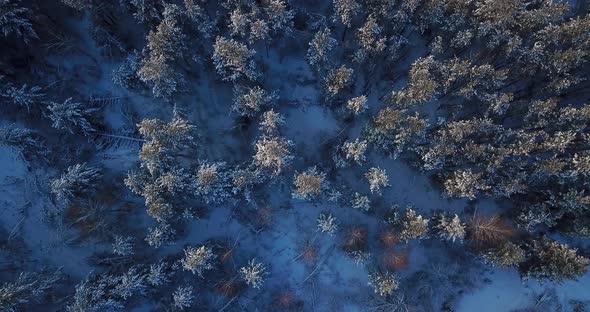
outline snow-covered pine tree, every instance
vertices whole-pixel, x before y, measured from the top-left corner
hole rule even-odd
[[[131,90],[139,88],[144,86],[143,81],[140,80],[138,73],[141,67],[141,61],[138,54],[135,50],[134,52],[130,53],[119,67],[113,70],[112,79],[114,84],[126,89]]]
[[[291,155],[291,151],[293,144],[292,142],[281,137],[264,136],[255,142],[255,153],[253,163],[261,169],[270,171],[273,175],[278,176],[292,161],[294,157]]]
[[[0,96],[17,105],[22,107],[26,107],[27,111],[29,111],[34,108],[43,104],[43,99],[45,95],[42,91],[42,87],[34,86],[29,87],[26,83],[19,88],[13,85],[9,85],[6,89],[0,91]]]
[[[129,236],[121,236],[117,235],[114,242],[112,246],[112,251],[115,255],[124,256],[129,256],[133,255],[134,252],[133,247],[133,238]]]
[[[213,22],[209,17],[204,6],[206,5],[206,2],[199,0],[184,0],[184,6],[186,10],[186,14],[193,23],[194,27],[197,29],[203,38],[208,39],[212,37],[215,30],[215,26]]]
[[[338,229],[338,227],[336,219],[332,214],[328,213],[321,213],[317,219],[316,221],[317,223],[318,231],[323,232],[321,233],[326,233],[331,236],[335,235],[335,234]]]
[[[150,28],[156,25],[160,21],[161,17],[161,2],[157,0],[120,0],[121,5],[131,12],[133,17],[139,22],[148,25]]]
[[[365,175],[369,183],[369,186],[371,193],[376,193],[380,195],[382,191],[381,189],[389,186],[389,179],[387,175],[385,170],[378,167],[371,167]]]
[[[344,153],[347,160],[353,160],[359,165],[366,160],[365,153],[367,149],[368,145],[366,140],[361,140],[358,138],[353,141],[348,141],[343,144],[341,149]]]
[[[96,131],[88,119],[96,112],[95,108],[84,107],[83,103],[75,102],[71,97],[62,102],[51,102],[48,107],[49,113],[49,117],[52,122],[52,126],[57,129],[66,130],[71,133],[81,131],[84,135],[88,135]]]
[[[229,26],[230,32],[232,36],[239,37],[243,38],[248,32],[248,27],[251,23],[251,19],[253,14],[247,13],[242,6],[238,6],[230,12],[229,21]]]
[[[379,272],[374,272],[369,275],[369,280],[368,285],[373,287],[375,292],[381,296],[386,297],[393,294],[394,291],[399,288],[399,283],[396,277],[392,273],[388,272],[383,273]]]
[[[360,63],[373,59],[385,50],[387,39],[382,33],[383,29],[378,25],[377,20],[374,16],[369,16],[363,26],[359,29],[357,34],[358,48],[354,55],[354,60]]]
[[[230,177],[227,169],[224,169],[225,164],[220,162],[214,163],[206,162],[202,162],[199,166],[194,175],[193,182],[193,188],[195,191],[195,195],[200,197],[207,203],[220,203],[228,199],[230,195]]]
[[[195,274],[202,278],[204,273],[209,270],[213,269],[213,262],[216,257],[211,248],[204,245],[200,247],[189,247],[184,250],[184,257],[181,261],[182,266],[184,270],[190,271]]]
[[[485,184],[484,175],[481,173],[472,172],[472,171],[461,170],[453,173],[449,178],[445,180],[444,184],[445,188],[445,194],[450,197],[463,197],[471,199],[474,199],[479,192],[487,190],[491,188]]]
[[[254,86],[253,88],[249,88],[242,86],[234,86],[234,103],[232,107],[232,110],[243,116],[253,117],[262,110],[274,104],[278,99],[278,93],[275,91],[269,93],[258,86]]]
[[[250,260],[246,266],[240,268],[240,274],[242,278],[246,283],[248,285],[256,289],[260,289],[266,278],[269,273],[266,265],[257,261],[255,258]]]
[[[269,27],[275,35],[280,34],[283,36],[287,36],[291,34],[293,26],[293,21],[295,14],[293,10],[289,10],[287,2],[284,0],[269,0],[264,8],[264,10],[268,17],[268,23]]]
[[[405,214],[401,220],[400,227],[401,227],[400,236],[400,240],[408,241],[414,239],[423,239],[427,237],[429,230],[429,219],[425,218],[410,207],[408,207]]]
[[[353,76],[354,70],[343,65],[330,71],[329,71],[324,80],[324,88],[326,95],[328,99],[332,99],[339,95],[342,91],[351,85],[353,81]]]
[[[248,49],[246,45],[238,42],[233,39],[229,39],[219,36],[216,39],[213,47],[214,51],[212,59],[217,72],[224,81],[236,82],[240,79],[257,80],[260,75],[255,62],[253,58],[256,52],[253,50]]]
[[[394,94],[396,104],[402,107],[409,106],[429,101],[435,96],[440,85],[437,79],[432,72],[433,72],[436,67],[441,65],[436,61],[434,60],[433,55],[425,58],[421,58],[415,61],[412,65],[409,73],[408,84],[404,89],[399,91]]]
[[[92,193],[94,192],[99,181],[102,175],[99,169],[87,166],[86,163],[71,166],[58,178],[51,182],[51,192],[60,200],[68,202],[81,195]]]
[[[337,40],[331,37],[331,32],[329,28],[325,28],[325,29],[318,31],[314,36],[310,42],[306,57],[308,62],[312,68],[319,72],[328,66],[330,61],[330,51],[332,51],[337,44]]]
[[[150,31],[147,37],[146,55],[138,71],[139,78],[144,82],[152,86],[152,91],[155,97],[166,99],[170,99],[172,95],[180,90],[184,82],[184,79],[179,68],[176,64],[183,60],[187,48],[185,43],[187,38],[183,31],[179,21],[181,13],[181,8],[173,4],[167,4],[163,14],[163,18],[155,31]]]
[[[21,272],[14,282],[7,282],[0,286],[0,310],[7,312],[25,311],[24,307],[29,303],[39,299],[60,279],[60,272],[48,272]]]
[[[443,213],[436,218],[434,228],[437,230],[439,238],[449,241],[449,240],[454,242],[457,241],[462,242],[465,237],[466,233],[465,224],[460,220],[459,216],[455,214],[452,218],[448,215]]]
[[[359,14],[362,10],[362,6],[355,0],[333,0],[334,15],[333,18],[334,21],[339,21],[347,27],[351,27],[353,18]]]
[[[28,160],[37,157],[44,159],[48,152],[47,147],[43,144],[39,135],[35,132],[29,129],[9,127],[0,128],[0,145],[10,146],[18,149],[24,158]]]
[[[573,279],[586,273],[590,260],[578,254],[576,249],[570,249],[567,245],[547,239],[533,241],[530,245],[530,257],[521,267],[521,273],[524,278],[545,279],[551,280],[560,283],[566,280]]]
[[[164,244],[166,244],[172,241],[176,234],[176,232],[171,225],[163,221],[148,229],[148,234],[145,239],[148,244],[154,248],[158,248]]]
[[[275,112],[273,108],[263,113],[260,123],[259,130],[261,130],[265,136],[277,136],[279,133],[279,126],[282,126],[285,122],[284,117],[279,113]]]
[[[61,0],[61,2],[70,7],[79,11],[82,11],[93,8],[94,5],[93,0]]]
[[[15,36],[22,40],[28,44],[34,39],[37,39],[38,37],[28,17],[32,13],[30,9],[21,6],[16,2],[20,1],[6,0],[0,0],[0,32],[4,37]]]
[[[173,292],[172,297],[173,307],[181,311],[191,307],[193,305],[194,299],[193,286],[180,286]]]
[[[367,104],[368,100],[366,96],[362,95],[351,99],[347,101],[347,108],[351,111],[356,115],[360,114],[368,108]]]
[[[294,180],[294,189],[291,195],[295,198],[306,200],[310,200],[319,196],[326,191],[327,187],[325,179],[326,179],[326,174],[320,171],[314,166],[301,173],[296,173]]]
[[[170,274],[165,270],[169,267],[165,262],[156,263],[150,264],[149,271],[146,275],[146,282],[150,285],[154,287],[160,286],[170,281]]]
[[[110,273],[104,273],[93,276],[89,276],[83,281],[76,285],[76,290],[71,303],[67,307],[68,312],[108,311],[119,311],[124,310],[126,301],[133,296],[145,294],[148,286],[146,283],[146,272],[144,266],[132,266],[121,275],[114,275]]]
[[[355,192],[351,201],[350,204],[352,208],[361,211],[367,212],[370,210],[371,206],[371,202],[368,196]]]
[[[144,119],[138,125],[139,134],[147,138],[147,142],[144,143],[140,151],[140,159],[142,162],[142,166],[152,174],[159,170],[170,168],[173,155],[188,147],[193,143],[195,127],[189,123],[186,119],[176,116],[169,122],[165,122],[159,119]]]
[[[524,249],[518,245],[511,242],[507,242],[502,245],[498,247],[490,249],[483,254],[482,257],[485,262],[489,264],[499,266],[504,268],[515,267],[524,261],[526,257],[526,254]]]
[[[249,43],[252,44],[256,43],[256,42],[268,40],[269,38],[270,29],[267,22],[262,19],[257,19],[251,23],[250,30],[250,34],[248,38]]]

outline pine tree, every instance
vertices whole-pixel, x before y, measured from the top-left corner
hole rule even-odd
[[[296,173],[294,181],[294,189],[292,195],[295,198],[301,199],[308,200],[312,199],[322,194],[325,190],[327,188],[325,180],[325,173],[318,171],[316,167],[312,167],[301,173]]]
[[[147,24],[149,26],[155,25],[162,18],[160,13],[161,9],[161,3],[157,0],[130,0],[128,1],[121,1],[121,4],[131,11],[134,18],[141,23]]]
[[[10,312],[24,311],[27,309],[21,309],[27,304],[37,300],[53,287],[53,286],[60,278],[59,272],[49,273],[51,272],[46,272],[32,273],[26,272],[24,273],[20,273],[17,279],[13,282],[4,283],[0,288],[0,310]]]
[[[404,216],[400,221],[400,225],[401,229],[400,234],[400,239],[406,241],[413,239],[421,239],[426,238],[429,230],[428,225],[429,219],[425,218],[421,215],[417,214],[415,210],[409,207],[408,207]]]
[[[217,73],[221,76],[222,80],[227,81],[235,82],[243,78],[251,80],[256,80],[260,76],[256,64],[253,59],[256,52],[254,50],[250,50],[247,46],[232,39],[228,39],[218,36],[214,44],[213,63],[216,69]]]
[[[497,248],[492,249],[483,254],[483,258],[485,262],[490,264],[499,266],[505,268],[512,267],[516,267],[525,260],[526,255],[524,249],[520,247],[520,246],[510,242],[507,242],[501,246]]]
[[[338,68],[331,70],[327,75],[324,80],[324,88],[327,95],[328,99],[332,99],[341,93],[345,88],[349,87],[352,83],[354,70],[343,65]]]
[[[180,285],[173,293],[173,307],[181,311],[191,307],[193,305],[194,297],[193,290],[192,286],[181,287]]]
[[[48,107],[49,113],[49,117],[52,121],[53,128],[57,129],[66,130],[73,134],[76,131],[81,131],[84,135],[88,135],[96,131],[88,120],[92,114],[97,110],[93,108],[85,108],[82,103],[74,102],[71,97],[61,103],[55,102],[51,102]]]
[[[35,86],[29,87],[25,84],[18,88],[13,85],[8,86],[4,91],[0,91],[0,97],[4,97],[9,101],[17,105],[26,107],[27,111],[30,111],[32,107],[36,107],[43,103],[43,99],[45,94],[41,92],[42,88]]]
[[[261,41],[265,41],[265,40],[269,39],[269,35],[270,29],[267,22],[261,19],[257,19],[251,23],[250,30],[250,34],[248,38],[249,43],[253,44],[254,43]]]
[[[216,163],[202,162],[194,175],[194,183],[195,195],[200,196],[207,203],[220,203],[228,199],[229,195],[230,182],[228,173],[222,168],[226,165],[223,163]]]
[[[482,23],[489,23],[496,27],[505,28],[516,23],[516,21],[519,11],[524,11],[525,5],[524,1],[505,1],[507,0],[495,1],[485,0],[476,3],[477,7],[474,12],[475,17]]]
[[[273,108],[263,113],[260,123],[259,129],[267,136],[277,136],[279,133],[279,127],[285,123],[284,117],[279,113],[275,112]]]
[[[369,198],[368,197],[357,192],[355,192],[351,201],[350,204],[352,208],[361,211],[367,212],[369,211],[371,207],[371,203]]]
[[[125,60],[118,68],[114,69],[112,75],[112,79],[114,84],[129,90],[140,88],[143,84],[138,75],[138,71],[140,70],[141,62],[139,56],[136,51],[129,54]]]
[[[144,119],[138,125],[139,131],[146,139],[140,150],[139,156],[142,166],[136,170],[130,171],[124,182],[134,193],[144,197],[148,214],[160,222],[169,222],[170,218],[179,216],[182,210],[187,211],[183,197],[195,191],[194,177],[189,171],[177,165],[175,161],[178,154],[194,145],[193,139],[194,127],[184,119],[176,116],[169,123],[158,119]],[[174,235],[168,223],[152,229],[147,239],[150,244],[160,245]]]
[[[441,66],[434,60],[435,59],[431,56],[425,58],[421,58],[415,61],[412,65],[409,73],[408,84],[406,88],[394,94],[395,102],[403,107],[426,102],[432,99],[437,92],[439,85],[432,72],[436,66]]]
[[[465,30],[465,31],[461,31],[459,32],[452,38],[451,43],[451,47],[458,49],[467,48],[471,44],[475,36],[472,30]]]
[[[347,101],[347,108],[353,112],[356,115],[360,114],[368,108],[367,103],[368,99],[365,95],[361,95],[361,96],[353,98]]]
[[[333,0],[334,14],[333,21],[339,21],[347,27],[351,27],[353,18],[360,12],[362,8],[360,4],[355,0]]]
[[[71,166],[58,178],[51,182],[51,192],[60,200],[68,202],[78,196],[86,194],[93,193],[102,175],[100,170],[92,167],[87,167],[85,163],[84,163]]]
[[[144,119],[138,124],[138,128],[140,134],[148,139],[142,146],[139,157],[142,162],[142,167],[144,167],[152,174],[158,170],[162,170],[171,166],[172,156],[180,151],[189,147],[193,142],[193,134],[195,127],[189,124],[187,120],[179,117],[175,117],[168,123],[158,119]]]
[[[93,0],[61,0],[64,4],[70,7],[79,11],[82,11],[93,8],[94,4],[93,5]]]
[[[259,171],[254,168],[249,168],[243,169],[237,168],[231,173],[232,187],[232,194],[242,194],[244,198],[247,202],[252,203],[254,199],[253,198],[253,187],[257,184],[261,183],[263,179],[263,175]]]
[[[240,268],[240,274],[242,278],[246,283],[248,285],[256,289],[260,289],[266,278],[269,273],[266,265],[260,262],[255,259],[251,259],[246,266]]]
[[[581,276],[587,272],[587,266],[590,262],[590,260],[582,256],[578,255],[576,249],[570,249],[567,245],[546,239],[538,241],[532,241],[530,248],[530,253],[531,257],[524,263],[521,272],[524,278],[545,279],[551,280],[560,283],[566,280],[575,278]]]
[[[393,274],[388,272],[384,273],[376,272],[372,272],[374,273],[369,274],[369,280],[368,285],[373,287],[375,292],[381,296],[385,297],[393,294],[394,291],[399,288],[399,282]]]
[[[112,279],[109,279],[110,276],[105,276],[98,281],[92,281],[88,279],[76,285],[72,303],[67,306],[67,311],[70,312],[105,311],[116,311],[124,309],[124,305],[119,300],[108,298],[108,286],[113,283]]]
[[[173,94],[179,91],[184,82],[183,76],[179,73],[179,67],[174,65],[182,60],[187,50],[185,43],[187,38],[183,31],[179,22],[180,8],[172,3],[165,6],[162,20],[155,31],[150,31],[147,37],[146,56],[141,65],[138,71],[138,75],[141,80],[146,83],[152,85],[152,91],[155,97],[166,99],[170,99]]]
[[[0,32],[5,36],[3,37],[15,36],[21,39],[26,43],[29,44],[32,39],[37,39],[38,37],[31,23],[27,17],[28,15],[32,14],[30,9],[23,7],[16,3],[18,1],[6,0],[0,0]]]
[[[129,298],[135,294],[144,294],[146,289],[145,276],[139,268],[134,266],[132,267],[126,272],[121,276],[116,279],[117,283],[115,287],[111,289],[113,295],[121,298],[125,300]]]
[[[448,240],[455,242],[456,240],[462,242],[465,237],[466,233],[465,224],[461,222],[459,216],[455,214],[453,218],[445,214],[441,214],[436,220],[436,223],[434,227],[438,230],[438,234],[441,239]]]
[[[134,252],[133,247],[133,238],[129,236],[125,237],[121,236],[116,236],[114,242],[112,246],[113,253],[116,255],[123,256],[129,256],[133,255]]]
[[[160,173],[162,174],[156,178],[155,184],[163,191],[169,194],[174,195],[180,195],[195,188],[191,183],[194,178],[188,171],[183,168],[178,166],[173,166],[168,171]]]
[[[331,37],[331,32],[329,28],[326,28],[317,32],[309,43],[309,47],[307,53],[307,60],[311,67],[318,71],[322,70],[329,64],[330,58],[330,51],[332,51],[337,44],[337,40]]]
[[[277,176],[292,162],[293,158],[291,154],[292,142],[281,137],[276,137],[264,136],[255,143],[255,147],[254,164],[260,168],[266,170],[270,170],[273,175]]]
[[[383,30],[377,23],[377,19],[373,16],[369,16],[363,26],[358,30],[357,37],[359,47],[354,56],[354,60],[360,63],[362,63],[369,59],[373,59],[385,50],[387,38],[382,35]]]
[[[289,36],[292,32],[294,15],[294,11],[288,9],[287,4],[285,0],[269,0],[267,4],[264,9],[268,17],[268,24],[270,29],[276,34],[281,33]]]
[[[196,27],[203,38],[208,39],[212,37],[215,29],[215,26],[208,16],[205,8],[204,7],[205,3],[200,4],[195,2],[204,2],[199,0],[184,0],[184,5],[186,10],[186,14]]]
[[[18,149],[25,159],[31,159],[34,157],[44,159],[48,153],[47,149],[41,141],[41,139],[37,133],[31,130],[9,127],[4,128],[0,128],[0,145],[10,146]]]
[[[386,107],[380,111],[369,126],[365,130],[368,140],[375,144],[392,157],[396,158],[404,151],[412,148],[413,145],[424,140],[427,126],[427,121],[421,117],[417,112],[415,115],[410,115],[407,110],[395,110],[390,107]]]
[[[146,276],[146,282],[150,285],[155,287],[163,285],[169,282],[170,273],[166,272],[167,264],[164,262],[160,262],[158,263],[150,264],[149,271]]]
[[[172,227],[171,225],[165,222],[160,222],[154,227],[150,227],[148,230],[148,234],[145,239],[148,244],[154,248],[158,248],[164,244],[168,243],[173,240],[174,236],[176,235],[176,231]]]
[[[248,31],[248,27],[251,23],[251,15],[243,10],[242,7],[238,6],[230,13],[229,20],[229,25],[230,31],[232,36],[240,37],[244,37]]]
[[[232,106],[232,110],[243,116],[248,116],[252,117],[262,110],[274,104],[278,100],[278,96],[277,92],[268,93],[260,87],[256,86],[252,88],[248,88],[239,86],[234,87],[234,105]]]
[[[377,167],[371,167],[365,175],[369,183],[369,186],[371,193],[376,193],[381,195],[382,188],[389,186],[389,179],[387,175],[385,170]]]
[[[145,295],[147,288],[145,270],[140,266],[133,266],[121,275],[113,275],[109,273],[105,273],[95,276],[90,276],[76,286],[76,291],[73,297],[73,302],[67,306],[67,311],[72,312],[105,311],[119,311],[124,310],[125,302],[134,295]]]
[[[338,227],[336,219],[332,214],[326,213],[321,213],[317,219],[317,226],[319,231],[323,233],[326,233],[332,236],[336,234],[335,233],[338,229]]]
[[[190,271],[195,274],[202,278],[204,273],[209,270],[213,268],[213,262],[216,257],[211,248],[206,246],[202,246],[198,248],[194,247],[189,247],[184,250],[184,257],[181,261],[182,266],[184,270]]]
[[[445,189],[445,194],[450,197],[463,197],[471,199],[474,199],[479,191],[484,191],[490,189],[483,180],[483,173],[475,173],[471,171],[457,171],[452,174],[444,183]]]
[[[368,146],[367,141],[358,139],[354,140],[356,141],[345,142],[342,147],[342,151],[343,151],[347,160],[353,160],[359,165],[366,160],[365,153]]]

